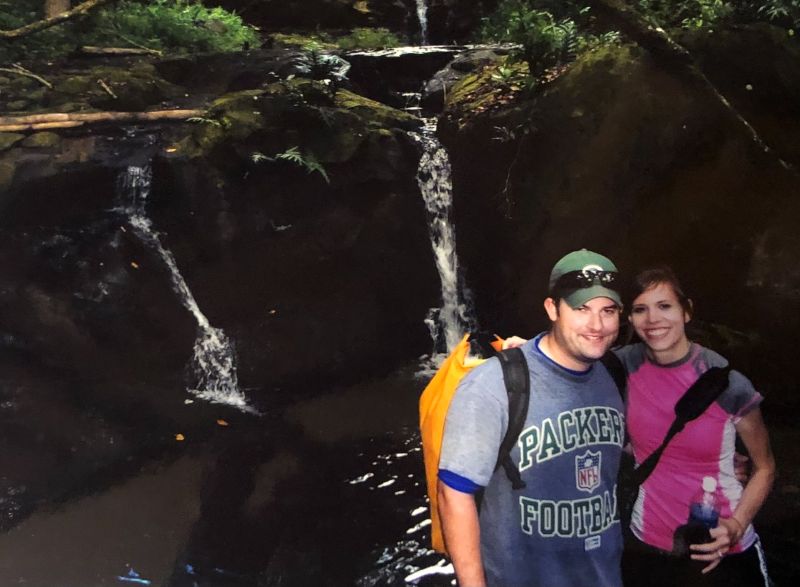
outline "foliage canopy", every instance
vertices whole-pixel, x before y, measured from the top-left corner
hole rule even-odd
[[[74,20],[21,39],[0,44],[0,58],[10,60],[37,58],[52,58],[67,54],[80,45],[121,46],[143,47],[173,53],[216,51],[234,51],[258,46],[260,42],[257,30],[245,24],[240,17],[219,7],[208,8],[196,0],[121,0],[106,8],[102,8],[81,19]],[[40,19],[43,4],[41,0],[0,0],[0,29],[13,29]]]
[[[596,33],[594,18],[588,0],[500,0],[494,12],[483,19],[478,39],[485,42],[505,42],[520,45],[517,56],[527,62],[532,75],[539,76],[547,69],[573,60],[580,53],[602,44],[616,41],[619,37],[614,33]],[[707,29],[724,24],[739,24],[757,22],[768,22],[789,28],[789,34],[794,34],[794,28],[800,26],[800,0],[626,0],[655,25],[670,29]]]

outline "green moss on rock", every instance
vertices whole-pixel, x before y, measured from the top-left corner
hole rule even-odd
[[[445,107],[449,115],[456,118],[466,118],[512,102],[521,91],[527,83],[528,67],[524,62],[506,59],[501,62],[484,67],[477,71],[467,74],[454,85],[446,96]]]
[[[58,146],[61,142],[61,138],[58,134],[51,132],[39,132],[31,135],[24,139],[21,143],[21,145],[27,148],[50,148]]]
[[[0,133],[0,152],[4,151],[9,149],[18,143],[25,139],[25,135],[16,133]]]
[[[16,167],[13,163],[5,161],[0,161],[0,190],[4,190],[10,186],[14,178]]]
[[[27,100],[16,100],[7,103],[7,110],[11,112],[17,111],[21,111],[25,110],[29,103]]]
[[[396,127],[408,129],[418,128],[421,123],[420,119],[410,114],[346,90],[338,90],[335,97],[336,105],[355,113],[367,121],[381,127]]]

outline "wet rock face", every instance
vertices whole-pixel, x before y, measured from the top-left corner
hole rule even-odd
[[[250,165],[237,170],[206,170],[202,159],[184,163],[159,162],[153,202],[158,224],[170,234],[169,242],[187,272],[197,300],[215,326],[219,326],[237,341],[242,386],[263,391],[263,397],[275,398],[276,390],[311,391],[330,381],[356,379],[427,347],[427,333],[422,322],[426,305],[436,301],[436,283],[422,209],[414,180],[415,161],[412,148],[385,134],[366,140],[348,161],[324,164],[332,182],[328,185],[320,174],[309,174],[290,165]]]
[[[788,265],[787,251],[797,252],[796,230],[786,218],[797,218],[796,176],[756,148],[741,127],[733,124],[713,99],[696,94],[639,52],[624,48],[591,53],[542,90],[534,103],[518,103],[513,107],[487,108],[483,114],[465,114],[456,103],[451,105],[452,118],[441,127],[453,161],[459,253],[469,285],[476,290],[481,321],[498,329],[534,331],[547,325],[539,305],[546,295],[546,274],[562,254],[580,247],[594,248],[611,256],[628,276],[644,265],[666,261],[674,266],[696,304],[699,319],[760,334],[760,342],[750,358],[770,356],[754,369],[770,368],[769,381],[786,383],[778,364],[791,364],[786,348],[792,328],[778,314],[796,311],[800,302],[796,270]],[[744,88],[729,95],[735,105],[739,105],[780,156],[795,164],[797,84],[800,72],[792,59],[774,58],[777,50],[769,43],[771,57],[757,69],[764,92]],[[709,54],[698,53],[700,62],[737,63],[737,44],[727,45],[732,52],[723,61],[724,41]],[[706,73],[723,88],[736,85],[725,77],[736,72],[711,68]],[[485,242],[502,253],[496,263],[485,263]],[[779,94],[768,90],[774,82],[786,90]],[[793,64],[772,69],[773,64]]]
[[[148,385],[148,398],[160,406],[176,396],[155,391],[185,388],[184,369],[190,358],[198,325],[173,288],[167,268],[152,246],[137,237],[124,210],[125,194],[119,191],[119,177],[129,165],[145,166],[152,154],[153,180],[145,210],[208,320],[234,341],[239,363],[239,382],[254,402],[265,405],[288,400],[292,393],[316,391],[336,381],[346,381],[387,370],[428,350],[429,336],[422,319],[439,296],[422,201],[414,177],[420,153],[406,131],[419,125],[415,118],[346,91],[335,92],[323,84],[297,80],[227,95],[217,101],[203,121],[156,131],[150,136],[107,138],[86,152],[86,159],[61,164],[63,153],[77,137],[71,134],[61,143],[22,147],[13,136],[3,158],[11,167],[1,202],[0,255],[5,267],[0,288],[3,348],[80,381],[88,378],[101,388]]]

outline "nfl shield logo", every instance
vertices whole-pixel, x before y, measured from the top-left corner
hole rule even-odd
[[[587,492],[592,492],[600,483],[601,455],[600,451],[596,452],[588,451],[580,456],[576,456],[576,484],[578,489]]]

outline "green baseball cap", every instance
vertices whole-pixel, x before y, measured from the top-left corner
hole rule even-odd
[[[550,294],[563,299],[571,308],[578,308],[590,300],[599,297],[607,297],[622,308],[622,302],[618,292],[619,284],[617,268],[611,260],[604,256],[586,249],[581,249],[570,253],[561,258],[555,265],[550,273],[549,288]]]

